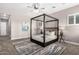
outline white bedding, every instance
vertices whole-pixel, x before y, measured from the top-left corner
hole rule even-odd
[[[57,36],[56,35],[50,36],[52,35],[46,35],[45,38],[45,42],[48,42],[57,38]],[[43,42],[43,35],[33,35],[32,37],[33,39],[38,41]]]

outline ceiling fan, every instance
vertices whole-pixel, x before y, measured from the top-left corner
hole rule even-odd
[[[32,8],[34,10],[44,10],[46,8],[42,7],[39,7],[42,5],[39,3],[34,3],[30,5],[27,5],[27,8]]]

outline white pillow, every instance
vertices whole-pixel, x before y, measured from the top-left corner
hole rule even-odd
[[[46,35],[50,35],[50,32],[48,31],[46,31]]]
[[[50,33],[51,36],[55,35],[55,31],[54,31]]]

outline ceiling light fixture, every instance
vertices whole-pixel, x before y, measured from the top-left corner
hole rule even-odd
[[[34,10],[32,10],[36,13],[40,12],[39,11],[39,5],[40,7],[39,3],[34,3],[33,6]]]
[[[34,3],[33,6],[34,9],[39,9],[39,3]]]

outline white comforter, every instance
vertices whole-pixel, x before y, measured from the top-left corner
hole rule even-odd
[[[57,38],[57,36],[56,35],[50,36],[52,35],[45,35],[45,42],[48,42]],[[33,35],[32,37],[33,39],[38,41],[43,42],[43,35]]]

